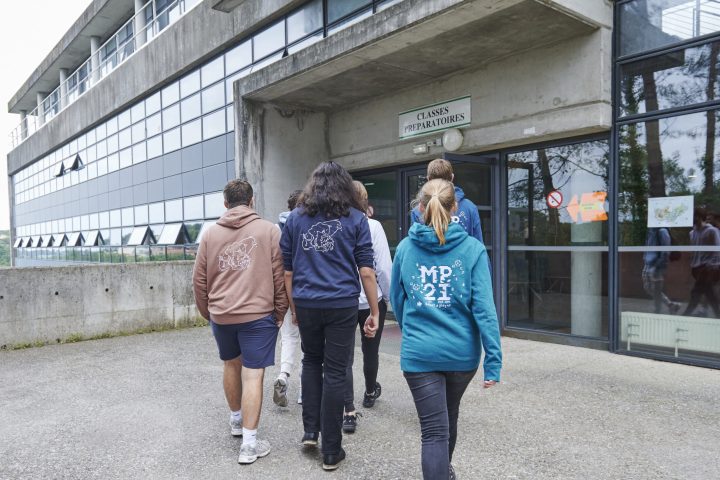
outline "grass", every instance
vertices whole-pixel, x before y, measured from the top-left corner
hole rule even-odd
[[[10,345],[4,345],[0,346],[0,350],[19,350],[31,348],[36,348],[52,344],[66,344],[75,343],[83,341],[106,339],[110,338],[152,333],[207,326],[207,321],[199,317],[193,323],[176,327],[172,325],[163,325],[147,327],[129,330],[124,330],[116,332],[104,332],[96,335],[86,336],[80,333],[73,333],[64,338],[51,342],[42,341],[28,342]]]

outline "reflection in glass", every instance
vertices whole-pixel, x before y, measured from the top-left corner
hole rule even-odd
[[[196,120],[182,125],[182,145],[183,147],[191,145],[200,142],[202,139],[202,133],[201,119]]]
[[[516,153],[507,155],[508,255],[508,326],[538,329],[589,337],[607,337],[607,277],[608,205],[607,201],[609,145],[607,141],[600,140]]]
[[[620,184],[618,190],[619,262],[620,348],[695,359],[716,359],[720,358],[720,221],[720,173],[717,166],[717,111],[709,111],[620,126],[619,134]]]
[[[226,74],[230,74],[249,65],[252,61],[252,49],[251,40],[247,40],[225,54],[226,70]]]
[[[207,113],[217,109],[225,105],[225,85],[221,82],[202,91],[202,112]]]
[[[621,56],[661,47],[711,33],[720,31],[720,4],[714,1],[704,0],[635,0],[622,4],[619,8],[620,39],[619,48]]]
[[[620,65],[621,73],[620,99],[621,115],[629,115],[685,106],[714,100],[720,96],[718,57],[720,53],[720,41],[700,46]]]
[[[203,116],[202,123],[203,139],[206,140],[225,133],[225,126],[226,114],[225,110],[219,110],[209,115]]]
[[[283,19],[268,28],[256,34],[253,38],[254,61],[257,61],[261,59],[275,51],[279,50],[285,46],[285,23]]]
[[[323,12],[321,0],[314,0],[299,9],[287,17],[287,27],[288,43],[291,43],[323,27]]]
[[[198,117],[201,113],[201,99],[200,94],[184,99],[181,103],[181,119],[183,123],[194,118]]]
[[[201,82],[203,88],[208,86],[223,78],[224,74],[224,60],[222,55],[214,60],[204,65],[201,69]]]
[[[170,85],[162,90],[162,103],[163,107],[167,107],[174,103],[178,101],[180,97],[179,92],[179,86],[178,82],[174,82],[174,83]]]
[[[200,219],[204,218],[203,209],[203,196],[196,196],[194,197],[184,198],[184,220],[191,220]]]
[[[158,203],[154,203],[149,205],[149,223],[164,223],[165,219],[164,214],[164,205],[163,201]]]
[[[181,148],[180,135],[180,128],[176,128],[167,132],[162,135],[163,139],[163,149],[164,153],[172,152]]]
[[[332,23],[341,18],[362,7],[371,3],[367,0],[328,0],[328,22]]]
[[[179,200],[174,200],[165,202],[165,222],[175,222],[183,220],[182,207],[182,199],[177,199]]]
[[[363,183],[368,193],[368,202],[372,209],[372,218],[380,222],[385,232],[391,252],[393,255],[399,241],[399,232],[397,218],[397,201],[396,190],[398,185],[396,172],[390,172],[356,176],[355,179]]]
[[[192,94],[200,89],[200,70],[196,70],[191,73],[187,75],[180,80],[180,92],[181,98],[185,98]]]

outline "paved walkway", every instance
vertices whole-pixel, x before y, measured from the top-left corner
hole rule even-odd
[[[236,464],[240,441],[229,436],[226,405],[221,391],[221,367],[209,329],[203,328],[94,341],[0,353],[0,479],[36,478],[51,479],[301,479],[420,479],[419,430],[411,398],[399,370],[397,332],[390,327],[380,366],[383,395],[374,409],[365,411],[357,433],[344,439],[349,459],[334,473],[321,472],[319,454],[298,447],[302,429],[298,404],[282,410],[271,403],[271,380],[266,381],[266,400],[260,433],[274,445],[271,455],[248,467]],[[504,338],[506,364],[502,385],[483,393],[477,380],[471,386],[462,404],[459,442],[454,463],[460,479],[720,479],[720,371],[657,362],[584,349]],[[291,384],[291,395],[296,395],[296,382]]]

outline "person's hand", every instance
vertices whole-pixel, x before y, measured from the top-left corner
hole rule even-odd
[[[278,328],[281,328],[284,322],[284,317],[281,317],[277,315],[275,315],[275,323]]]
[[[299,325],[297,317],[295,313],[296,312],[291,312],[291,316],[293,325],[297,326]]]
[[[492,388],[490,387],[494,386],[497,382],[493,380],[484,380],[483,387],[485,389]]]
[[[374,338],[379,326],[379,319],[377,315],[370,314],[366,320],[363,329],[364,334],[368,338]]]

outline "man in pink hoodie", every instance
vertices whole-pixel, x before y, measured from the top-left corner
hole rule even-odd
[[[280,232],[275,224],[260,218],[253,209],[253,189],[247,181],[231,180],[223,191],[227,211],[201,238],[193,273],[193,285],[196,304],[199,311],[210,323],[224,366],[223,382],[226,398],[231,411],[231,435],[243,437],[238,463],[248,464],[270,453],[270,443],[256,438],[262,402],[264,369],[274,364],[277,335],[288,307],[288,300],[284,284],[284,272],[282,256],[279,246]]]

